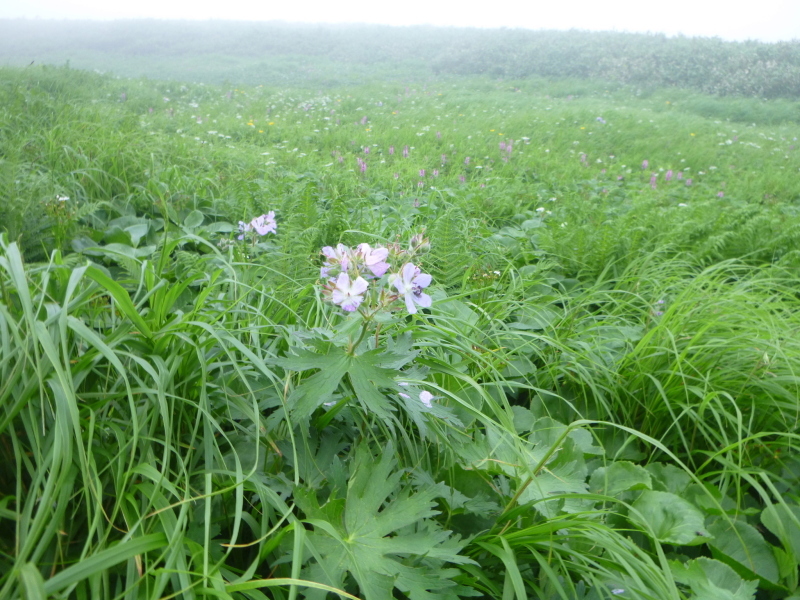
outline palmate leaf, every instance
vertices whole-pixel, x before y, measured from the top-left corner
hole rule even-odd
[[[331,501],[320,507],[314,494],[296,494],[297,505],[308,515],[306,522],[314,526],[314,532],[307,535],[314,561],[308,568],[305,577],[335,587],[342,587],[348,572],[358,584],[364,600],[383,600],[391,597],[395,587],[414,600],[455,600],[462,591],[451,579],[457,571],[444,568],[444,563],[469,563],[473,561],[458,554],[463,544],[449,532],[441,529],[431,518],[438,513],[433,510],[435,493],[429,490],[413,493],[407,488],[401,488],[402,471],[396,471],[393,447],[389,444],[378,460],[366,446],[358,447],[352,467],[344,509],[326,510]],[[310,598],[322,598],[313,589],[305,594]]]
[[[373,413],[382,419],[387,419],[392,409],[390,401],[380,389],[400,391],[393,377],[397,374],[396,368],[388,368],[403,363],[404,357],[394,353],[374,350],[355,355],[347,353],[344,349],[331,344],[324,354],[301,349],[296,351],[296,355],[275,360],[276,364],[288,370],[299,371],[319,369],[319,371],[306,379],[289,395],[288,404],[295,419],[304,419],[310,416],[319,406],[328,401],[337,389],[346,375],[357,399],[365,411]]]

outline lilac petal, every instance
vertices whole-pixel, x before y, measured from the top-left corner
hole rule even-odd
[[[420,293],[414,296],[414,300],[420,307],[427,308],[431,306],[432,302],[431,297],[424,293]]]
[[[432,280],[432,276],[429,274],[421,273],[415,277],[413,281],[415,284],[421,288],[425,288],[429,286]]]
[[[362,295],[368,288],[368,283],[366,280],[359,276],[352,284],[350,287],[350,294]]]
[[[406,294],[406,287],[402,279],[403,278],[399,276],[395,276],[394,281],[393,279],[392,284],[396,288],[399,294]]]
[[[345,301],[341,303],[341,308],[346,311],[351,312],[355,311],[359,307],[363,300],[363,296],[352,296]]]
[[[430,392],[426,391],[422,391],[419,396],[420,401],[427,407],[430,408],[432,407],[431,401],[433,400],[433,396]]]
[[[410,314],[416,314],[417,310],[413,300],[413,294],[409,293],[405,293],[405,301],[407,309]]]
[[[414,277],[415,277],[417,269],[413,263],[406,263],[401,270],[401,274],[403,282],[406,286],[410,286]]]
[[[390,265],[385,262],[381,262],[374,264],[368,264],[367,266],[376,277],[380,277],[385,274],[385,272],[389,269]]]
[[[336,257],[335,250],[330,246],[324,246],[321,251],[323,255],[330,259],[335,259]]]

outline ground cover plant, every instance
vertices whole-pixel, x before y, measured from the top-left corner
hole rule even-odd
[[[713,98],[684,90],[611,87],[597,81],[442,77],[315,90],[117,79],[71,68],[36,67],[0,70],[0,560],[0,598],[318,598],[775,599],[798,599],[800,520],[798,444],[800,348],[800,189],[796,103]]]

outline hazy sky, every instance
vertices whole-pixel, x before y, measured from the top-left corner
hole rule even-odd
[[[115,19],[134,18],[185,19],[279,20],[305,22],[360,22],[398,25],[421,24],[484,27],[522,27],[534,29],[577,29],[680,33],[690,36],[715,36],[732,40],[755,39],[766,41],[800,39],[800,0],[509,0],[493,2],[482,0],[325,0],[0,0],[0,18],[20,17],[33,18]]]

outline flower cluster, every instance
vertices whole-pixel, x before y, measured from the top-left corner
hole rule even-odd
[[[354,249],[339,243],[336,247],[327,246],[322,249],[324,263],[320,270],[320,277],[327,280],[324,292],[331,302],[348,312],[356,311],[362,304],[371,288],[377,297],[377,308],[387,307],[402,298],[409,313],[416,314],[419,307],[431,307],[431,297],[422,291],[429,286],[432,280],[431,275],[424,273],[410,260],[417,254],[427,251],[430,247],[428,240],[420,234],[413,237],[407,250],[396,244],[373,248],[367,243],[360,244]],[[401,266],[394,272],[389,272],[392,267],[390,261]]]
[[[269,212],[253,219],[248,224],[239,220],[239,230],[240,234],[237,238],[242,241],[247,233],[254,232],[261,236],[271,233],[276,234],[277,225],[274,211],[269,211]]]

